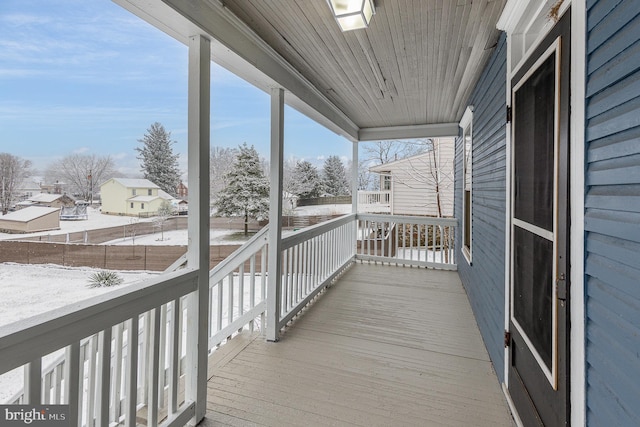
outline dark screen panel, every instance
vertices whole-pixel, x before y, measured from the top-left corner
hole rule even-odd
[[[514,236],[514,307],[514,316],[527,335],[547,366],[551,370],[553,325],[552,318],[552,290],[553,242],[516,226]]]
[[[551,55],[515,93],[514,106],[514,120],[517,124],[514,133],[514,214],[516,218],[553,232],[554,162],[554,127],[555,105],[555,56]]]

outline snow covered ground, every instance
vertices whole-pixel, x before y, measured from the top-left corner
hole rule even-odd
[[[0,326],[2,326],[76,302],[104,294],[145,279],[156,276],[155,272],[123,271],[117,273],[125,280],[123,284],[116,287],[106,288],[91,288],[87,286],[89,276],[97,270],[89,268],[82,268],[63,267],[55,265],[28,265],[9,263],[0,263]],[[7,400],[22,387],[22,370],[18,369],[0,376],[0,404]],[[54,357],[50,356],[43,361],[43,367]]]
[[[303,206],[296,207],[292,215],[298,216],[325,215],[336,215],[347,214],[351,213],[352,208],[352,204],[331,204],[329,205]]]
[[[135,245],[188,245],[187,230],[170,230],[163,233],[159,233],[137,236],[135,238]],[[246,237],[242,231],[236,230],[210,230],[210,240],[212,245],[240,245],[252,237],[254,233],[250,233]],[[102,243],[105,245],[132,245],[132,238],[129,236]]]

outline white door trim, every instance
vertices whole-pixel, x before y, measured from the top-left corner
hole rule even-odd
[[[586,395],[585,308],[584,257],[585,243],[584,239],[585,179],[584,163],[585,159],[585,105],[586,61],[586,0],[565,0],[559,11],[560,16],[571,6],[571,64],[570,137],[569,146],[572,165],[569,173],[570,185],[570,213],[571,223],[569,239],[571,251],[570,256],[570,319],[571,323],[570,336],[570,385],[571,423],[576,426],[585,425],[586,419]],[[548,0],[541,4],[530,0],[508,0],[501,18],[498,24],[498,28],[507,32],[507,68],[506,103],[511,106],[511,78],[526,56],[548,32],[552,26],[544,24],[544,16],[553,4]],[[505,330],[509,330],[510,274],[510,210],[505,209],[505,301],[504,324]],[[506,179],[506,207],[511,206],[511,168],[507,162]],[[508,395],[509,349],[504,349],[504,391]],[[511,159],[511,123],[506,124],[506,159]],[[534,23],[539,25],[539,33],[535,35],[526,34],[535,27]]]

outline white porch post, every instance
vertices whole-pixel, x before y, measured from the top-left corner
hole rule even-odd
[[[354,141],[352,144],[352,168],[351,172],[352,186],[352,213],[356,214],[358,207],[358,177],[359,157],[358,159],[359,150],[358,141]]]
[[[209,284],[209,189],[210,81],[210,41],[199,34],[189,38],[188,91],[188,174],[189,196],[188,237],[187,266],[199,268],[197,292],[188,297],[187,342],[187,354],[188,360],[187,369],[186,400],[196,402],[195,417],[190,422],[194,424],[205,418],[206,406],[207,358],[208,350],[208,306]]]
[[[280,88],[271,88],[271,137],[270,160],[270,200],[269,223],[268,276],[267,303],[267,322],[266,337],[268,341],[278,341],[279,333],[281,286],[281,258],[282,210],[283,149],[284,141],[284,90]]]

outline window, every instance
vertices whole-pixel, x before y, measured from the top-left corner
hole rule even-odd
[[[148,196],[152,196],[152,189],[148,189]]]
[[[462,191],[462,253],[470,265],[472,261],[472,168],[472,134],[473,106],[468,106],[460,122],[460,126],[462,129],[462,142],[463,168]]]
[[[390,191],[391,189],[391,175],[383,175],[383,191]]]
[[[134,208],[134,204],[132,201],[130,204],[130,208],[133,209]]]
[[[135,196],[136,196],[136,189],[132,189],[132,195]]]
[[[141,203],[141,208],[143,211],[144,207],[144,203]]]

